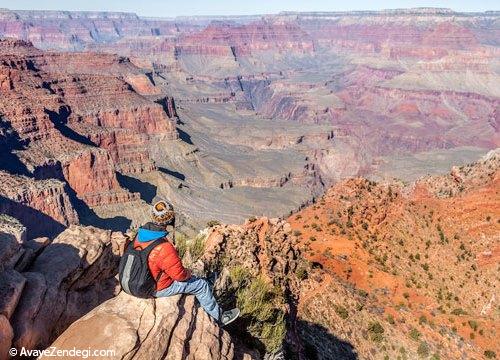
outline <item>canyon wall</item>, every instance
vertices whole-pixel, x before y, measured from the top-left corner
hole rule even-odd
[[[82,208],[138,201],[140,195],[123,189],[117,179],[116,173],[131,174],[149,172],[156,169],[148,150],[151,143],[178,139],[174,121],[175,113],[171,98],[148,99],[139,93],[154,88],[147,76],[126,59],[111,55],[67,53],[45,53],[33,47],[30,43],[16,40],[0,40],[0,76],[2,101],[0,105],[2,148],[7,156],[2,162],[3,168],[12,174],[13,181],[5,181],[14,186],[5,189],[1,207],[10,210],[6,212],[16,217],[16,206],[8,201],[13,201],[38,211],[64,226],[78,222],[77,212]],[[44,195],[55,198],[52,210],[48,201],[42,202]],[[21,184],[26,184],[27,191],[21,195]],[[43,227],[41,223],[34,232],[38,235]],[[25,219],[30,228],[34,220]],[[151,88],[144,88],[144,78]],[[130,85],[126,79],[132,79]]]

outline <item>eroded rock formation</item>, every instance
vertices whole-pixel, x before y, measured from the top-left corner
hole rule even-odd
[[[377,183],[360,178],[347,180],[334,186],[313,205],[289,217],[294,233],[303,245],[302,253],[311,263],[308,278],[302,284],[299,303],[300,334],[307,344],[318,359],[353,358],[354,351],[363,358],[396,357],[404,353],[410,358],[435,355],[456,358],[480,357],[487,353],[499,353],[495,337],[498,316],[486,305],[496,301],[495,263],[498,263],[499,200],[499,152],[497,148],[474,164],[454,168],[449,175],[427,177],[407,185],[397,182]]]
[[[72,324],[51,346],[55,346],[59,349],[67,349],[78,348],[105,349],[114,351],[112,358],[123,359],[182,359],[186,358],[195,359],[251,359],[255,357],[235,347],[228,333],[221,328],[196,304],[194,296],[164,298],[147,300],[134,298],[121,291],[119,295],[107,301]]]
[[[2,301],[0,306],[5,331],[1,334],[10,340],[2,344],[2,354],[11,347],[42,348],[47,346],[69,325],[90,310],[115,294],[116,281],[115,276],[120,253],[123,249],[126,238],[121,234],[89,227],[71,226],[52,241],[47,238],[26,239],[15,235],[17,230],[12,225],[13,220],[3,220],[1,224],[1,244],[8,249],[3,249],[4,267],[1,276]]]

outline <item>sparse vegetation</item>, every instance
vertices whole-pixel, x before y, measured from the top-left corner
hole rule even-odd
[[[463,315],[467,315],[467,312],[461,308],[457,308],[453,310],[452,309],[451,314],[454,315],[459,316]]]
[[[304,266],[299,266],[296,271],[295,273],[297,277],[299,280],[303,280],[307,278],[308,276],[308,272],[306,267]]]
[[[189,239],[182,233],[177,233],[175,241],[175,245],[180,257],[182,258],[189,252],[192,260],[195,261],[200,258],[203,254],[205,249],[205,235],[199,235],[193,238]]]
[[[349,316],[348,312],[346,308],[340,305],[335,304],[334,307],[335,312],[344,320],[348,318]]]
[[[241,311],[242,317],[246,319],[249,323],[247,328],[250,334],[254,336],[264,344],[266,351],[271,352],[276,350],[281,346],[285,336],[286,330],[286,326],[283,309],[284,305],[284,299],[280,289],[275,287],[268,283],[262,277],[258,277],[251,280],[247,286],[242,288],[237,291],[237,304]]]
[[[250,273],[249,273],[248,269],[245,268],[241,266],[235,266],[230,269],[229,274],[230,278],[233,283],[234,287],[238,288],[243,286],[250,277]]]
[[[417,329],[413,328],[412,328],[409,333],[410,338],[416,341],[418,341],[421,335],[421,334]]]
[[[477,331],[479,326],[477,322],[478,321],[473,320],[469,320],[468,323],[472,330]]]
[[[382,326],[379,322],[375,321],[370,323],[367,329],[371,340],[375,342],[381,342],[383,339],[384,328]]]
[[[216,220],[211,220],[207,222],[207,227],[212,227],[220,225],[220,221]]]
[[[496,359],[496,353],[494,351],[490,350],[486,350],[485,352],[484,350],[484,356],[489,359]]]
[[[425,358],[429,356],[429,347],[427,343],[423,341],[419,344],[417,351],[418,355],[422,358]]]

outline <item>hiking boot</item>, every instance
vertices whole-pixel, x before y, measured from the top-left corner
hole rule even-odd
[[[235,320],[237,319],[240,314],[240,310],[237,308],[232,309],[227,311],[224,311],[222,314],[220,321],[222,324],[222,326],[225,326],[231,323]]]

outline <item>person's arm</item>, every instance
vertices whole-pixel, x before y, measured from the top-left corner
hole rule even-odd
[[[161,270],[167,274],[171,278],[176,281],[184,281],[188,280],[191,276],[191,272],[182,265],[182,262],[175,248],[171,243],[168,242],[163,245],[164,247],[162,250],[160,265]]]

